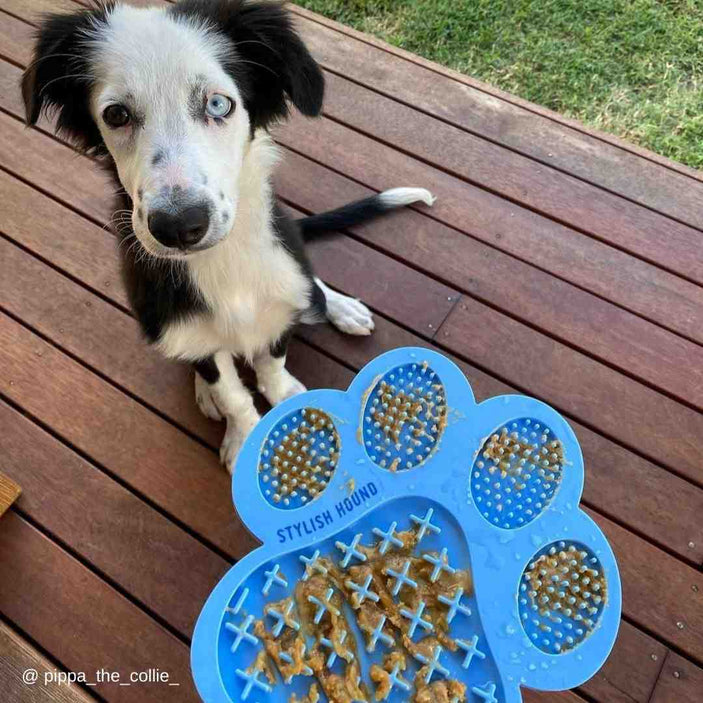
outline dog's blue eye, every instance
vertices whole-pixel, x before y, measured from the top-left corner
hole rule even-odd
[[[231,112],[233,108],[233,102],[227,97],[221,94],[214,94],[208,98],[206,106],[206,111],[209,116],[216,118],[223,118],[228,116]]]

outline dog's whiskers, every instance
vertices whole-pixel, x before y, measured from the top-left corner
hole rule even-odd
[[[65,80],[74,78],[78,78],[90,81],[94,80],[93,76],[86,74],[68,74],[60,76],[49,81],[45,84],[39,92],[39,96],[42,96],[51,84],[61,80]]]
[[[30,70],[37,66],[40,63],[45,60],[53,58],[64,58],[79,59],[83,58],[80,55],[68,53],[55,53],[37,57],[28,64],[26,70]]]
[[[242,59],[238,59],[238,63],[249,64],[254,65],[267,71],[276,77],[280,78],[279,74],[275,71],[269,67],[254,61]]]

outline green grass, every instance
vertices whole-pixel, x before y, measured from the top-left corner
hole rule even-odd
[[[300,5],[519,96],[616,135],[695,168],[703,168],[703,0],[296,0]]]

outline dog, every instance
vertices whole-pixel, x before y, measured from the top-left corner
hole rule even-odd
[[[44,111],[55,115],[57,131],[105,166],[118,185],[115,220],[123,275],[133,312],[147,341],[169,358],[189,362],[195,369],[195,400],[206,417],[227,422],[219,458],[231,472],[239,448],[259,419],[252,397],[238,376],[233,358],[241,358],[255,368],[258,389],[272,406],[306,389],[285,367],[287,344],[297,323],[314,324],[327,320],[346,334],[367,335],[375,329],[371,313],[362,302],[334,291],[315,276],[304,247],[306,241],[325,232],[343,229],[413,202],[433,203],[433,196],[423,188],[395,188],[335,210],[294,220],[283,212],[269,182],[279,154],[268,129],[287,116],[290,105],[311,118],[322,113],[324,75],[296,32],[285,3],[267,0],[182,0],[178,4],[147,8],[111,3],[71,13],[46,15],[38,31],[33,60],[21,78],[28,124],[34,125]]]

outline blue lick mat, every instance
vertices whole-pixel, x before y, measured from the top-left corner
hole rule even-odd
[[[476,405],[470,385],[457,367],[443,356],[425,349],[409,348],[388,352],[363,368],[346,392],[317,389],[288,400],[268,413],[251,434],[240,453],[233,476],[233,503],[242,522],[264,544],[231,568],[210,595],[196,625],[190,658],[197,689],[206,703],[247,701],[258,703],[305,699],[313,683],[324,702],[335,684],[348,691],[337,700],[413,701],[418,689],[446,687],[447,701],[519,703],[521,686],[545,690],[567,689],[583,683],[600,668],[615,641],[621,610],[621,587],[614,555],[598,527],[578,506],[584,480],[582,453],[572,429],[556,411],[536,400],[521,396],[500,396]]]

